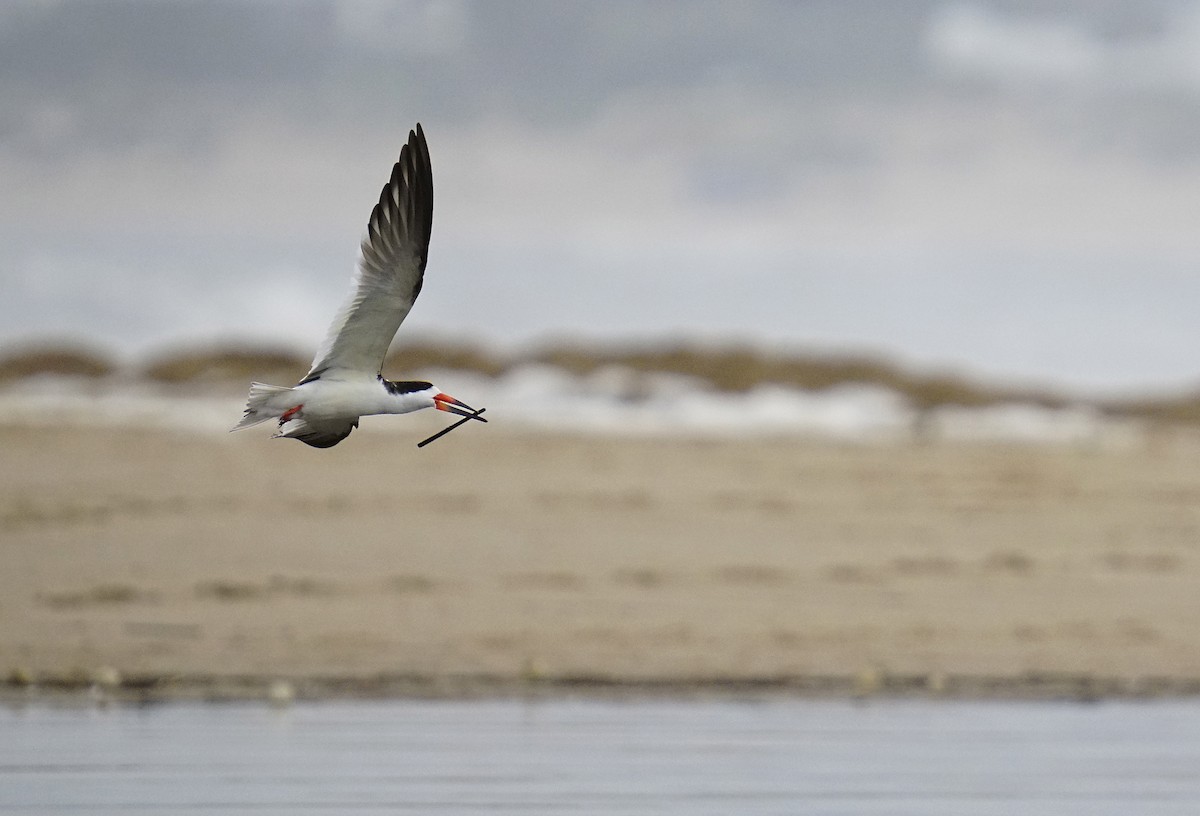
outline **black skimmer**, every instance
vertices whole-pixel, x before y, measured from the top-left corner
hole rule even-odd
[[[488,421],[475,410],[426,381],[390,381],[382,378],[382,364],[392,339],[421,291],[432,225],[433,195],[431,160],[420,123],[410,134],[374,209],[361,242],[352,294],[338,313],[306,376],[291,388],[252,382],[245,412],[235,431],[275,418],[278,422],[277,438],[294,438],[314,447],[329,448],[349,436],[363,415],[400,414],[431,407],[463,416],[462,420],[420,443],[421,447],[469,420]]]

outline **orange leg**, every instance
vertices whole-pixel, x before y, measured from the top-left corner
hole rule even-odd
[[[280,417],[279,422],[282,424],[290,420],[303,408],[303,404],[299,404],[285,411]]]

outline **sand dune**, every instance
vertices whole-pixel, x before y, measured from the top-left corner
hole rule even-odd
[[[419,451],[413,445],[439,418],[409,416],[412,434],[371,434],[369,423],[340,447],[325,452],[257,436],[131,430],[12,427],[0,429],[0,668],[19,682],[87,680],[103,669],[124,678],[413,678],[430,684],[482,677],[497,682],[768,683],[876,688],[901,679],[931,688],[978,678],[1087,677],[1123,688],[1192,689],[1200,675],[1200,458],[1188,437],[1114,450],[957,442],[851,444],[789,437],[748,439],[638,439],[513,433],[496,424]]]

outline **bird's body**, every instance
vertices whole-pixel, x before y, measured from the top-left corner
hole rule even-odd
[[[332,447],[357,428],[362,415],[409,413],[429,406],[483,421],[477,412],[425,381],[386,381],[381,374],[383,360],[392,339],[421,290],[431,232],[433,197],[431,164],[424,134],[419,123],[410,136],[369,220],[367,234],[362,238],[353,293],[339,312],[307,375],[292,388],[253,382],[243,418],[234,431],[272,419],[279,420],[276,437],[295,438],[315,447]]]

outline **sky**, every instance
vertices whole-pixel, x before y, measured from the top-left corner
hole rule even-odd
[[[433,159],[437,206],[425,288],[400,337],[444,337],[511,348],[572,337],[587,342],[749,342],[772,348],[885,354],[913,367],[1098,393],[1197,387],[1200,369],[1200,3],[1180,0],[911,0],[515,2],[333,0],[306,2],[8,0],[0,6],[0,350],[41,338],[76,340],[137,358],[165,348],[242,339],[313,351],[349,287],[358,239],[410,126],[423,123]]]

